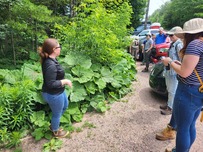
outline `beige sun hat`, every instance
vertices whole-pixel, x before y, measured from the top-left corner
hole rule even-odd
[[[195,18],[193,19],[192,19],[184,23],[183,30],[182,32],[175,32],[175,34],[177,37],[184,38],[184,34],[186,33],[190,34],[194,34],[198,33],[203,32],[203,19],[201,18]]]
[[[174,27],[170,30],[167,32],[165,33],[169,35],[174,35],[176,33],[183,32],[183,30],[180,26],[176,26]]]

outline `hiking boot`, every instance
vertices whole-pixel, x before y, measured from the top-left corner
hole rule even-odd
[[[162,105],[161,104],[160,109],[165,110],[166,110],[168,106],[166,105]]]
[[[142,72],[146,72],[150,71],[146,68],[142,70]]]
[[[172,113],[172,109],[169,107],[167,107],[167,109],[163,111],[161,111],[161,114],[164,115],[171,115]]]
[[[163,141],[168,140],[175,139],[176,133],[176,132],[171,126],[167,125],[167,127],[161,132],[156,134],[156,139],[158,140],[162,140]]]
[[[53,135],[57,138],[61,138],[66,137],[69,133],[70,132],[66,131],[60,129],[57,131],[53,131]]]

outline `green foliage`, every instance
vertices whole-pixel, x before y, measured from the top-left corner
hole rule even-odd
[[[56,151],[61,148],[62,144],[63,144],[62,140],[57,139],[53,138],[52,138],[50,142],[44,144],[43,147],[43,152],[49,152]]]
[[[8,148],[16,147],[21,143],[20,138],[21,140],[22,136],[20,132],[12,132],[12,134],[10,136],[9,143],[5,146]]]
[[[2,123],[1,127],[7,126],[9,130],[14,130],[19,129],[30,124],[29,117],[31,115],[34,108],[34,105],[31,94],[32,94],[31,90],[29,88],[33,87],[33,85],[34,85],[32,81],[27,80],[25,81],[20,82],[22,83],[17,82],[12,85],[14,86],[4,85],[0,86],[0,102],[1,106],[6,107],[2,112],[0,117],[2,118],[1,124]]]
[[[80,16],[86,16],[87,12],[83,13],[79,13],[77,18],[65,26],[63,26],[56,24],[55,36],[59,38],[61,42],[64,47],[64,51],[62,54],[66,55],[67,51],[76,52],[86,55],[90,57],[93,63],[109,64],[109,62],[115,63],[121,54],[119,53],[121,49],[123,50],[130,42],[125,39],[127,31],[126,26],[130,24],[130,7],[127,2],[120,5],[118,9],[112,13],[108,13],[106,9],[103,7],[102,3],[96,3],[90,4],[86,11],[91,12],[86,18]],[[98,7],[95,10],[95,4]]]
[[[174,0],[172,1],[171,1],[162,6],[161,9],[158,10],[154,12],[150,18],[151,21],[156,22],[161,22],[163,26],[169,29],[170,29],[175,26],[180,26],[182,27],[185,22],[193,18],[199,17],[202,18],[203,16],[203,9],[202,0]]]
[[[43,111],[37,111],[39,112],[34,112],[32,116],[30,116],[30,119],[32,123],[33,124],[35,129],[34,128],[34,132],[32,132],[32,135],[36,138],[34,139],[39,140],[43,138],[44,136],[47,139],[51,139],[52,135],[51,136],[51,131],[49,127],[50,125],[49,121],[48,121],[46,116],[45,118],[45,112]]]
[[[147,6],[147,0],[129,0],[129,1],[132,6],[133,14],[132,12],[131,23],[131,27],[135,27],[134,28],[138,26],[143,19],[144,13],[145,15],[145,10]]]
[[[39,81],[39,75],[35,71],[37,70],[36,66],[32,66],[33,70],[29,69],[29,65],[25,64],[22,68],[21,70],[8,70],[0,69],[0,120],[1,118],[0,125],[0,134],[1,138],[0,142],[4,145],[6,144],[8,148],[18,145],[20,142],[19,138],[22,138],[22,130],[26,129],[31,128],[32,124],[30,118],[32,115],[34,110],[36,110],[36,104],[38,100],[36,100],[37,88],[36,82]]]
[[[15,5],[9,10],[10,15],[10,20],[5,21],[6,25],[1,27],[4,32],[0,33],[0,37],[3,41],[10,37],[15,41],[8,41],[8,49],[11,55],[10,46],[20,46],[16,49],[12,50],[13,56],[18,60],[30,58],[35,61],[37,61],[36,53],[37,43],[40,43],[48,36],[45,34],[55,32],[53,36],[58,38],[63,47],[59,61],[65,69],[66,77],[73,82],[73,86],[70,90],[67,86],[66,91],[70,99],[68,108],[61,118],[61,125],[73,131],[72,122],[78,122],[82,121],[83,115],[87,112],[91,111],[104,112],[110,109],[110,103],[121,98],[130,91],[131,83],[134,79],[136,73],[133,59],[125,50],[129,43],[129,39],[126,39],[127,31],[127,26],[130,25],[131,7],[126,1],[107,1],[99,2],[94,0],[90,1],[84,1],[74,10],[78,11],[77,16],[68,22],[66,18],[62,22],[58,22],[63,18],[53,17],[52,14],[57,15],[58,10],[62,7],[62,3],[67,4],[67,1],[58,1],[54,3],[51,1],[43,1],[41,2],[33,0],[25,0],[21,1],[16,1]],[[10,147],[18,145],[20,137],[22,137],[22,130],[31,130],[33,137],[37,140],[44,138],[52,140],[44,145],[44,151],[55,151],[61,146],[62,142],[51,138],[52,133],[49,127],[51,112],[47,105],[43,100],[41,94],[43,79],[41,71],[41,65],[38,63],[31,64],[31,60],[30,63],[24,63],[22,67],[18,70],[6,70],[0,69],[0,144],[6,144]],[[86,123],[83,127],[91,128],[96,126],[90,123]],[[54,20],[58,23],[52,31],[50,31]],[[0,42],[0,49],[7,45]],[[40,5],[48,3],[47,7]],[[59,3],[55,9],[52,7]],[[53,11],[46,9],[51,7]],[[6,56],[7,54],[0,52]],[[10,32],[6,33],[7,29]]]
[[[92,128],[96,128],[96,126],[94,124],[87,121],[86,120],[82,126],[82,128],[88,128],[88,129]]]
[[[5,126],[4,128],[0,129],[0,147],[4,147],[8,148],[17,147],[21,142],[20,140],[23,136],[23,132],[21,131],[22,132],[18,131],[20,132],[12,131],[14,132],[9,132]]]
[[[113,100],[111,99],[117,100],[119,99],[129,92],[132,80],[134,80],[135,71],[134,62],[130,55],[124,52],[119,53],[124,55],[119,59],[118,64],[111,64],[108,66],[103,66],[100,64],[93,64],[89,57],[84,58],[87,56],[80,53],[70,53],[61,61],[67,69],[66,73],[70,73],[73,83],[73,87],[70,92],[70,102],[77,102],[84,114],[87,110],[92,108],[99,112],[104,112],[110,108],[107,104],[108,100]],[[80,62],[76,62],[78,58]],[[69,107],[70,110],[73,107]],[[83,102],[86,101],[86,104]],[[80,106],[81,103],[81,108]]]

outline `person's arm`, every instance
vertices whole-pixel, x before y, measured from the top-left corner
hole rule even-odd
[[[57,75],[57,71],[56,67],[53,62],[50,62],[46,63],[46,64],[44,68],[44,77],[46,85],[48,88],[61,88],[62,86],[62,85],[60,80],[56,80]]]
[[[176,72],[178,74],[182,77],[185,78],[191,75],[191,74],[195,68],[199,60],[199,56],[193,55],[184,55],[181,66],[180,64],[178,64],[170,58],[168,57],[162,60],[165,66],[167,66],[169,63],[171,68],[172,67]]]
[[[146,52],[148,52],[153,48],[153,44],[151,44],[150,47]]]
[[[153,47],[153,40],[150,40],[151,43],[149,49],[145,52],[149,52]]]
[[[144,52],[144,44],[141,44],[141,48],[143,54]]]

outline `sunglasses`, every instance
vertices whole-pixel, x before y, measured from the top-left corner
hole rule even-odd
[[[171,34],[173,35],[169,35],[169,37],[173,37],[175,35]]]

